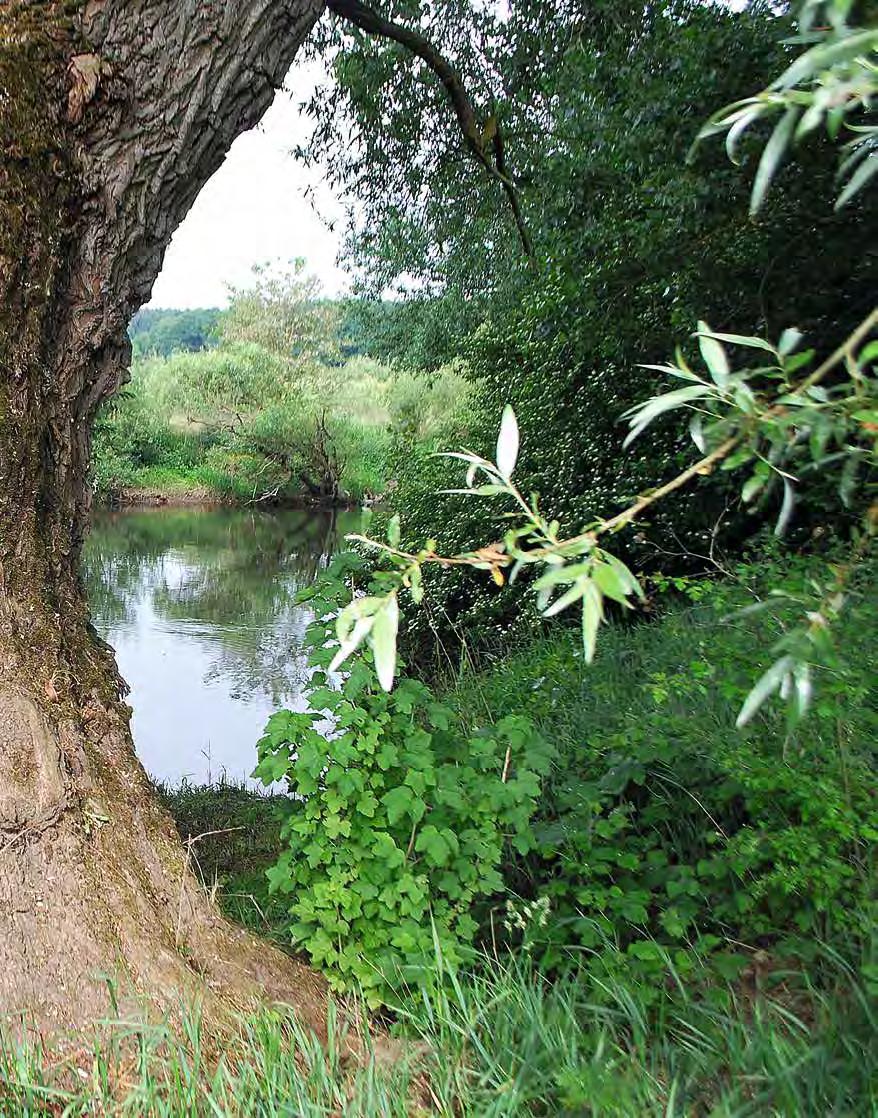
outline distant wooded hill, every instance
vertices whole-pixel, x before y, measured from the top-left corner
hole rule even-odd
[[[318,301],[336,307],[335,332],[342,355],[346,358],[363,354],[410,368],[436,367],[453,357],[452,330],[442,331],[443,315],[436,311],[435,300],[413,299],[407,301],[348,299]],[[222,339],[222,319],[225,311],[217,307],[188,309],[146,307],[138,311],[130,322],[129,331],[135,357],[167,356],[180,351],[196,352],[219,345]],[[464,317],[456,304],[446,316],[459,328]]]
[[[176,351],[197,351],[214,346],[219,342],[218,324],[221,312],[219,308],[178,309],[142,308],[134,316],[129,326],[129,333],[135,355],[152,355],[167,356]]]

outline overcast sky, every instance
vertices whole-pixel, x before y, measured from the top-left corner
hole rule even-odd
[[[309,134],[308,122],[298,108],[322,75],[319,66],[299,64],[292,69],[285,91],[281,90],[259,127],[237,138],[220,170],[207,183],[170,244],[162,270],[154,286],[151,306],[186,308],[226,305],[228,285],[246,285],[254,264],[305,256],[310,271],[321,279],[327,294],[336,295],[345,288],[345,277],[336,265],[339,237],[327,229],[305,192],[309,184],[315,187],[319,213],[332,219],[342,212],[318,172],[305,169],[289,152]]]

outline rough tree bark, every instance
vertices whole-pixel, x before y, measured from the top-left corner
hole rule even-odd
[[[95,1019],[108,1011],[107,975],[116,982],[118,995],[166,1011],[182,997],[203,995],[208,1015],[249,1006],[260,996],[289,1001],[318,1029],[326,1006],[323,986],[311,971],[222,921],[190,873],[171,822],[155,802],[145,775],[134,755],[122,685],[112,655],[91,630],[78,573],[78,558],[89,515],[90,426],[99,403],[119,386],[130,356],[125,327],[133,311],[148,298],[170,236],[238,133],[258,122],[322,5],[321,0],[0,0],[0,1013],[50,1031]]]

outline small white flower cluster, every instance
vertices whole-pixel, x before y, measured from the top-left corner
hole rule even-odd
[[[548,921],[551,905],[550,900],[546,895],[534,901],[518,903],[510,899],[506,901],[506,915],[504,919],[504,926],[508,932],[521,932],[524,936],[531,925],[537,928],[544,928]]]

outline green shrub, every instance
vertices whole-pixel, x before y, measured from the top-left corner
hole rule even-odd
[[[258,747],[260,762],[255,773],[267,783],[286,780],[295,808],[282,829],[283,853],[269,875],[272,890],[290,897],[291,939],[324,968],[337,988],[361,987],[370,1003],[379,1003],[403,982],[426,980],[438,947],[450,962],[458,961],[478,929],[470,911],[478,898],[502,889],[500,866],[510,841],[523,854],[533,845],[529,827],[550,753],[527,719],[512,713],[492,725],[463,732],[454,710],[414,679],[403,680],[390,695],[381,690],[370,664],[360,659],[336,688],[324,670],[332,657],[323,616],[351,598],[343,578],[361,571],[356,558],[346,554],[334,562],[320,590],[308,592],[318,619],[310,628],[312,674],[305,713],[279,711],[270,720]]]
[[[813,713],[793,730],[778,714],[762,713],[742,732],[734,720],[762,659],[770,658],[766,627],[782,632],[783,617],[741,616],[740,609],[778,582],[799,590],[811,576],[808,563],[764,563],[739,569],[735,583],[695,584],[696,603],[672,605],[657,621],[608,628],[594,665],[585,669],[576,640],[562,633],[535,644],[488,672],[463,681],[447,700],[465,711],[478,704],[497,719],[513,711],[533,719],[555,748],[556,760],[532,824],[536,852],[505,866],[505,882],[526,900],[546,899],[553,913],[543,928],[528,928],[546,965],[556,966],[572,953],[595,953],[610,938],[635,966],[662,971],[667,963],[656,943],[671,951],[680,970],[695,968],[700,954],[714,954],[716,966],[741,966],[743,947],[807,953],[818,939],[849,943],[862,937],[875,908],[874,840],[878,834],[878,806],[874,790],[875,738],[878,727],[878,681],[871,653],[878,631],[869,596],[874,590],[874,571],[864,583],[839,634],[836,662],[821,671]]]

